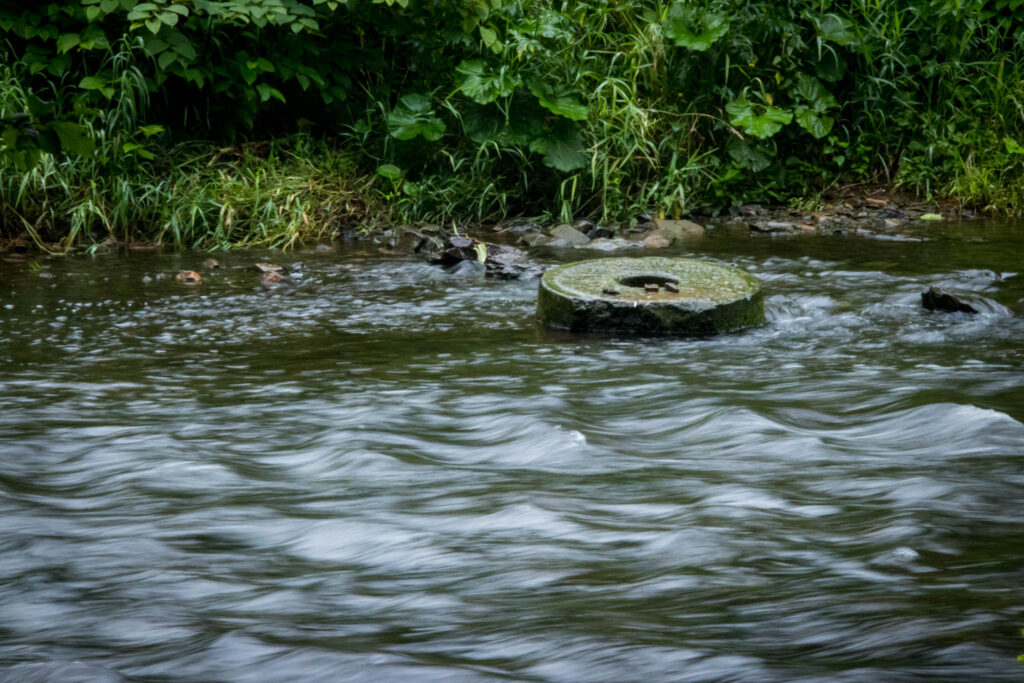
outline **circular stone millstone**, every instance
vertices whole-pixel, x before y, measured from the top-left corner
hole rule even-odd
[[[690,259],[649,257],[596,259],[563,265],[546,271],[540,282],[536,314],[543,324],[578,332],[601,331],[647,335],[707,336],[764,323],[764,306],[760,280],[738,268]]]

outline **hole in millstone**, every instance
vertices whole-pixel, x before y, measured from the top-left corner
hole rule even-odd
[[[623,286],[644,289],[650,291],[657,291],[658,288],[665,288],[671,291],[678,291],[678,278],[664,275],[650,274],[642,274],[618,278],[618,282]]]

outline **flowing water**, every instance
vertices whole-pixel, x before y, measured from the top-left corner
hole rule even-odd
[[[203,255],[130,254],[0,263],[0,677],[12,681],[202,680],[247,681],[869,681],[1024,680],[1024,462],[1024,224],[974,223],[923,228],[898,240],[833,237],[743,238],[720,228],[680,253],[738,265],[765,282],[768,324],[746,332],[707,340],[624,339],[543,331],[533,321],[536,282],[494,281],[448,275],[420,260],[365,252],[228,253],[222,268],[192,288],[173,281],[178,268],[196,268]],[[927,313],[919,293],[933,283],[971,295],[980,315]],[[291,267],[292,282],[268,290],[251,264],[266,258]],[[596,254],[573,250],[540,259],[577,259]]]

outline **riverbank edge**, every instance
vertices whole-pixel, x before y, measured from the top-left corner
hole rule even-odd
[[[851,184],[812,197],[794,198],[787,204],[767,205],[752,203],[722,208],[702,207],[680,216],[642,214],[625,221],[605,221],[585,216],[566,220],[547,213],[536,216],[512,216],[497,220],[404,220],[385,202],[362,194],[336,185],[333,197],[340,209],[311,218],[304,208],[313,202],[303,202],[298,191],[285,194],[286,186],[265,191],[269,197],[285,197],[275,219],[261,225],[246,239],[227,241],[230,232],[191,244],[169,235],[166,226],[150,238],[142,231],[121,235],[109,234],[104,239],[48,241],[42,232],[24,220],[22,231],[11,231],[9,220],[0,239],[0,254],[48,253],[53,254],[93,253],[114,249],[134,251],[191,251],[212,252],[243,248],[295,249],[332,248],[334,243],[362,243],[377,247],[383,252],[398,253],[423,250],[425,242],[438,252],[446,235],[469,235],[478,241],[525,247],[544,245],[536,242],[558,241],[557,228],[571,227],[589,240],[621,238],[652,249],[662,245],[644,241],[656,231],[658,221],[683,220],[704,228],[716,226],[747,227],[753,232],[774,235],[820,233],[900,238],[906,225],[919,220],[951,221],[1001,217],[998,211],[977,211],[952,198],[924,198],[889,185]],[[220,214],[227,231],[236,217],[230,204],[222,204]]]

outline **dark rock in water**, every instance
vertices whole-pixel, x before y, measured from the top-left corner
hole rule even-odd
[[[615,232],[613,228],[601,225],[603,226],[596,226],[588,232],[588,236],[593,240],[598,239],[609,239],[615,237]]]
[[[586,235],[591,236],[591,231],[595,229],[596,225],[593,221],[586,219],[581,219],[574,222],[571,227]]]
[[[470,260],[477,261],[477,254],[474,248],[474,242],[471,238],[455,235],[447,238],[444,244],[445,248],[443,252],[435,262],[445,267],[451,267],[461,262]]]
[[[444,244],[443,240],[433,235],[423,235],[423,241],[412,250],[416,253],[438,254],[442,251]]]
[[[952,294],[936,286],[932,286],[927,291],[922,293],[922,304],[925,309],[934,311],[955,312],[963,312],[973,314],[978,314],[978,310],[966,302]]]
[[[485,263],[487,276],[499,279],[528,279],[540,277],[543,273],[544,267],[531,261],[526,253],[516,248],[502,245],[487,245],[487,257]]]
[[[525,252],[512,246],[483,243],[472,239],[455,236],[447,239],[448,248],[432,263],[440,265],[450,273],[460,275],[483,275],[498,279],[524,279],[541,277],[545,268],[531,261]],[[484,262],[479,261],[483,254]]]
[[[387,240],[387,246],[400,252],[411,253],[417,253],[421,251],[428,239],[437,239],[421,233],[410,227],[404,226],[399,230],[394,232]]]

